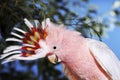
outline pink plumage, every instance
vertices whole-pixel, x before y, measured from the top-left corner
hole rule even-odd
[[[88,43],[87,39],[81,36],[80,35],[79,33],[67,30],[66,30],[63,28],[56,28],[55,25],[50,24],[48,29],[47,28],[49,36],[46,38],[46,42],[50,49],[51,53],[55,54],[56,55],[62,60],[62,65],[63,63],[66,69],[64,70],[67,72],[65,72],[71,80],[107,80],[107,75],[103,75],[105,74],[100,70],[99,69],[97,63],[96,64],[94,58],[91,54],[89,50],[89,47],[87,47],[87,43]],[[53,46],[56,46],[57,47],[55,51],[54,52]],[[75,78],[76,79],[71,79],[71,78]],[[52,31],[49,30],[50,28]]]
[[[32,60],[44,57],[46,56],[52,63],[60,62],[63,64],[63,68],[65,73],[68,77],[71,80],[120,80],[120,62],[113,52],[103,43],[102,42],[86,38],[85,39],[82,35],[81,37],[81,33],[74,31],[72,31],[65,29],[64,25],[58,25],[53,23],[48,19],[47,19],[43,21],[41,27],[42,25],[42,30],[45,30],[46,33],[41,33],[40,31],[40,35],[45,35],[45,38],[38,41],[36,42],[38,43],[40,47],[34,50],[35,54],[30,56],[24,57],[22,55],[22,57],[18,55],[17,57],[12,56],[12,59],[11,57],[7,59],[6,58],[7,62],[12,61],[16,59],[23,60]],[[8,53],[9,54],[13,54],[8,52],[11,52],[14,50],[8,50],[8,48],[4,51]],[[34,26],[27,21],[25,23],[29,26]],[[2,58],[4,58],[4,56],[9,56],[4,54],[3,53]],[[16,49],[13,51],[17,51]]]

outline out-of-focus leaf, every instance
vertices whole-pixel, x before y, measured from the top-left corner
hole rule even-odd
[[[120,27],[120,22],[116,22],[115,24]]]

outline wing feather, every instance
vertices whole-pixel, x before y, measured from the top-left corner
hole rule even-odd
[[[118,58],[116,56],[108,46],[102,42],[90,39],[89,38],[88,46],[90,50],[92,53],[92,54],[101,66],[108,74],[113,80],[120,80],[120,62]]]

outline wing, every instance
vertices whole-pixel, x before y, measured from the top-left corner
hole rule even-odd
[[[88,45],[89,48],[92,54],[96,60],[101,66],[108,74],[113,80],[120,80],[120,61],[119,60],[108,46],[102,42],[90,39],[87,40],[89,40]]]

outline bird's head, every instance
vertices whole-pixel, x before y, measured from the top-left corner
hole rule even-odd
[[[9,46],[4,50],[2,56],[1,54],[0,59],[3,59],[3,62],[1,63],[4,63],[16,60],[35,60],[35,59],[47,57],[49,60],[49,61],[53,63],[60,62],[61,60],[57,54],[58,53],[59,53],[58,49],[60,46],[61,45],[58,40],[59,40],[61,39],[57,38],[58,36],[62,37],[64,35],[59,35],[56,33],[55,35],[53,32],[58,30],[59,33],[60,31],[56,28],[54,27],[56,26],[60,26],[58,25],[57,25],[51,22],[49,18],[45,19],[42,23],[41,25],[37,20],[34,20],[34,24],[32,24],[26,19],[24,19],[25,23],[30,30],[29,32],[16,27],[13,30],[13,32],[11,32],[12,38],[7,38],[6,41],[14,41],[20,43],[20,45],[13,45]],[[21,33],[22,35],[18,34]]]

